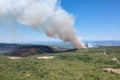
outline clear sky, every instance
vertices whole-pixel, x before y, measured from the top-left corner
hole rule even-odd
[[[120,0],[61,0],[61,4],[62,8],[63,8],[67,11],[75,16],[75,26],[74,26],[76,30],[76,34],[84,40],[120,40]],[[3,21],[0,21],[0,42],[4,42],[19,41],[38,41],[44,38],[47,39],[43,33],[41,32],[37,32],[31,28],[28,27],[23,25],[17,24],[12,24],[17,26],[16,28],[16,32],[10,29],[9,26],[10,24],[2,25]],[[8,27],[3,27],[6,26]],[[31,37],[32,35],[32,39]]]
[[[74,14],[76,19],[75,25],[76,31],[77,29],[77,34],[83,38],[83,39],[92,40],[120,40],[120,0],[62,0],[62,4],[63,8],[70,12]]]

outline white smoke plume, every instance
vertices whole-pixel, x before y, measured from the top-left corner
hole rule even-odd
[[[59,0],[0,0],[0,17],[9,16],[16,20],[18,22],[22,24],[27,25],[38,31],[40,30],[38,29],[43,29],[47,36],[53,38],[58,38],[64,41],[65,42],[71,42],[76,48],[81,49],[79,48],[84,48],[84,45],[82,45],[78,37],[76,36],[74,28],[74,16],[70,14],[62,8],[59,4]]]

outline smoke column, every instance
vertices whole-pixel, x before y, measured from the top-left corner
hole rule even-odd
[[[38,29],[43,29],[47,36],[53,38],[58,38],[64,41],[65,42],[71,42],[74,46],[75,47],[79,49],[82,48],[84,48],[84,46],[76,35],[75,33],[74,26],[74,16],[66,11],[60,6],[59,1],[60,0],[0,0],[0,17],[9,16],[11,16],[13,19],[14,20],[21,24],[27,25],[38,31],[40,30]]]

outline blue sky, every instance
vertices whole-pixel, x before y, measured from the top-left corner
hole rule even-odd
[[[62,4],[63,8],[70,12],[74,14],[76,19],[75,25],[76,31],[77,29],[77,34],[83,38],[83,39],[92,40],[120,40],[120,0],[61,0],[63,1]]]
[[[74,26],[76,30],[76,34],[84,40],[120,40],[120,0],[61,0],[61,4],[62,8],[63,8],[67,11],[75,16],[75,26]],[[4,42],[19,41],[38,41],[44,39],[42,40],[47,40],[48,38],[41,32],[37,32],[31,28],[24,25],[17,24],[13,24],[17,26],[16,28],[16,32],[15,32],[9,28],[9,25],[11,24],[2,25],[3,21],[0,21],[0,42]],[[8,27],[3,27],[6,26]]]

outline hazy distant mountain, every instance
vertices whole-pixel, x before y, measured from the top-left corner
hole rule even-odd
[[[74,48],[72,44],[68,42],[58,41],[34,41],[32,42],[28,42],[28,44],[43,45],[50,46],[55,46],[63,48],[70,48],[68,49]]]
[[[114,41],[110,40],[112,41],[109,40],[107,41],[84,41],[85,44],[90,44],[94,46],[120,46],[120,40],[116,41],[112,40]],[[32,44],[36,44],[49,45],[54,45],[62,47],[60,46],[64,47],[62,46],[66,47],[65,46],[69,47],[73,47],[71,43],[65,43],[61,41],[50,41],[52,42],[43,41],[41,42],[39,41],[35,42],[31,42]]]
[[[107,40],[109,41],[85,41],[86,44],[90,44],[94,46],[120,46],[120,40],[116,41],[112,40],[114,41],[110,40],[112,41]]]
[[[70,43],[69,42],[65,43],[62,41],[34,41],[32,42],[20,42],[23,43],[27,44],[25,43],[32,44],[41,45],[54,46],[64,47],[65,49],[65,47],[69,48],[73,48],[73,45]],[[86,44],[89,44],[93,46],[120,46],[120,40],[114,41],[116,40],[109,40],[107,41],[82,41]]]

